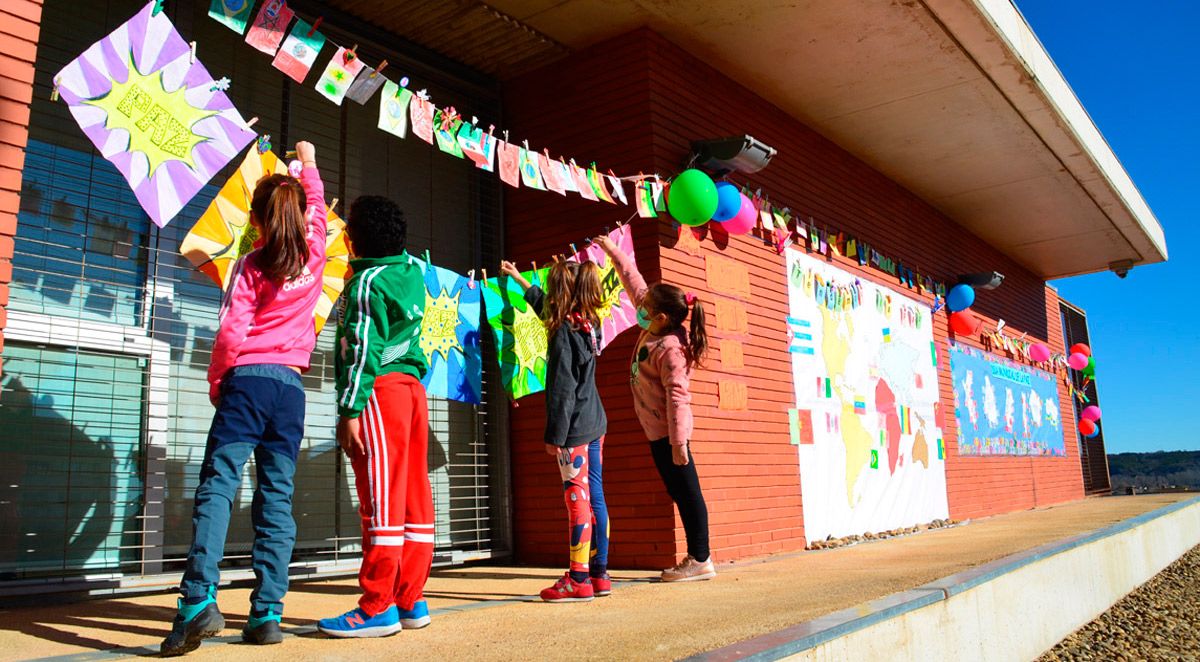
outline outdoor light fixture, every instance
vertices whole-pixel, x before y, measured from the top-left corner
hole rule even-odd
[[[1003,274],[995,271],[985,272],[958,275],[958,283],[969,285],[977,289],[988,290],[995,289],[1001,285],[1005,277]]]
[[[712,171],[719,176],[735,171],[748,174],[757,172],[765,168],[776,153],[775,149],[748,135],[710,140],[692,141],[692,147],[696,166]]]

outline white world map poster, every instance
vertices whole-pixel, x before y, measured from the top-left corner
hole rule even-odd
[[[939,424],[937,361],[929,307],[887,288],[866,281],[794,249],[787,252],[789,300],[788,332],[796,407],[790,414],[793,440],[798,446],[805,533],[808,541],[894,529],[948,517],[943,439]]]

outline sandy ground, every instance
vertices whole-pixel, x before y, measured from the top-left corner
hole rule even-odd
[[[505,660],[510,659],[674,659],[777,630],[825,614],[913,587],[1022,550],[1102,527],[1195,495],[1178,494],[1090,499],[1054,507],[977,520],[961,526],[833,550],[801,553],[721,565],[717,580],[668,586],[651,581],[655,574],[642,571],[614,572],[614,595],[587,603],[555,605],[532,601],[538,590],[550,584],[562,570],[502,567],[484,567],[435,571],[425,591],[434,615],[432,626],[381,640],[330,640],[311,631],[316,618],[336,615],[355,606],[358,590],[354,579],[295,583],[286,600],[285,629],[295,633],[278,646],[250,648],[237,637],[246,613],[249,589],[222,589],[219,600],[229,629],[188,657],[197,660],[326,660],[378,658]],[[53,606],[0,611],[0,659],[23,659],[120,649],[132,655],[155,653],[174,613],[174,594],[158,594]]]

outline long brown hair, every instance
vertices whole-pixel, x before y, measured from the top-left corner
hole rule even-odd
[[[288,281],[300,275],[307,261],[308,249],[306,238],[306,197],[302,186],[297,179],[282,174],[273,174],[259,179],[252,197],[251,213],[263,230],[263,244],[258,257],[258,265],[267,277],[275,281]]]
[[[588,319],[595,328],[600,325],[599,311],[603,304],[603,293],[598,266],[591,261],[582,263],[560,260],[551,267],[547,275],[542,318],[549,335],[553,336],[571,314],[577,313]]]
[[[646,295],[651,301],[654,311],[665,314],[670,322],[672,331],[682,326],[684,321],[689,315],[689,296],[692,297],[687,348],[689,369],[701,365],[708,348],[704,309],[699,299],[686,293],[677,286],[663,283],[658,283],[648,288]]]

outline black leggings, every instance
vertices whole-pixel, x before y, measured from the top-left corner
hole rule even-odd
[[[702,493],[694,460],[689,449],[689,464],[682,466],[675,465],[672,456],[672,448],[668,437],[650,442],[651,452],[658,471],[670,496],[677,506],[685,529],[689,555],[700,561],[707,561],[710,556],[707,507]]]

